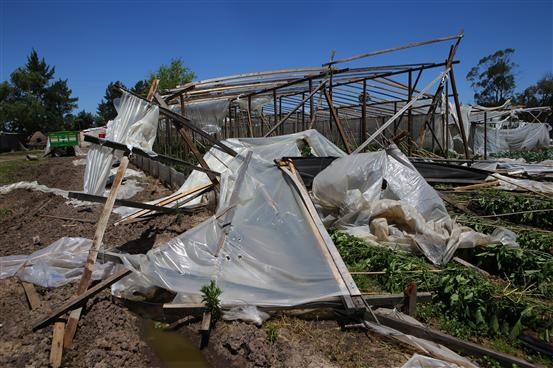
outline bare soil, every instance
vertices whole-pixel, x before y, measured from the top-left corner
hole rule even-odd
[[[288,317],[275,317],[261,327],[239,322],[218,322],[211,334],[209,344],[202,352],[210,364],[217,367],[400,367],[413,353],[394,343],[360,331],[341,331],[336,321],[310,320]],[[64,350],[62,365],[66,367],[146,367],[171,366],[166,362],[161,362],[146,342],[142,329],[144,318],[112,300],[108,289],[89,301],[80,321],[73,347]],[[94,237],[95,223],[48,218],[42,215],[52,215],[96,221],[101,210],[101,205],[74,207],[67,204],[64,198],[51,194],[22,190],[17,190],[0,197],[0,256],[28,254],[41,248],[64,236]],[[48,367],[52,330],[50,326],[36,332],[30,331],[33,322],[67,300],[75,290],[74,284],[52,289],[36,287],[41,299],[41,306],[36,310],[30,310],[20,283],[14,278],[0,281],[0,367]],[[209,216],[207,211],[191,216],[159,216],[146,221],[117,226],[110,225],[119,218],[113,213],[104,240],[106,248],[117,248],[130,253],[144,253],[191,228]],[[47,186],[68,190],[81,190],[84,166],[76,166],[71,163],[76,158],[50,158],[24,166],[10,176],[10,181],[36,181]],[[143,201],[159,198],[172,192],[150,177],[139,179],[144,190],[132,199]],[[177,332],[185,336],[195,345],[199,347],[199,320],[181,327]]]

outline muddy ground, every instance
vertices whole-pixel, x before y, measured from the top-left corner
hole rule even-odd
[[[336,321],[285,317],[277,317],[270,320],[261,328],[241,322],[219,322],[211,335],[208,346],[201,351],[211,366],[221,367],[399,367],[412,355],[412,351],[376,336],[359,331],[342,331]],[[89,301],[80,321],[73,347],[64,350],[62,365],[66,367],[128,367],[189,366],[185,356],[170,360],[163,356],[149,343],[144,333],[144,318],[112,300],[107,290]],[[67,200],[57,195],[25,190],[17,190],[0,196],[0,256],[27,254],[39,249],[64,236],[93,237],[95,227],[93,223],[56,219],[42,216],[51,215],[96,221],[101,210],[99,205],[75,207],[66,204]],[[33,322],[70,297],[74,290],[75,284],[53,289],[37,288],[42,304],[37,310],[30,311],[21,284],[15,279],[0,280],[0,367],[48,367],[52,330],[51,326],[36,332],[30,331]],[[104,240],[106,247],[117,247],[128,252],[143,253],[194,226],[210,215],[205,211],[191,216],[160,216],[147,221],[117,226],[110,225],[120,217],[112,215]],[[22,165],[16,172],[10,173],[8,182],[37,180],[40,184],[67,190],[81,190],[84,166],[71,164],[75,157],[46,159]],[[138,179],[144,190],[132,199],[143,201],[159,198],[171,192],[150,176]],[[176,329],[176,333],[186,337],[191,346],[199,346],[199,321],[193,321]]]

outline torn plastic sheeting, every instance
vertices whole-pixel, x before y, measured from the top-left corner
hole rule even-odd
[[[241,153],[248,149],[252,150],[254,156],[258,159],[272,164],[275,159],[280,159],[283,157],[298,157],[303,155],[299,146],[307,144],[312,154],[319,157],[340,157],[345,155],[345,153],[316,130],[308,130],[301,132],[279,136],[263,138],[231,138],[222,142],[237,152]],[[218,172],[222,172],[226,171],[229,164],[233,159],[233,157],[215,148],[211,148],[204,156],[204,159],[211,170]],[[147,203],[154,204],[158,201],[166,199],[176,194],[185,192],[199,185],[210,183],[208,176],[202,172],[194,170],[180,188],[174,193],[169,196],[153,201]],[[126,207],[119,207],[114,211],[120,215],[125,216],[133,213],[137,210]],[[201,197],[188,202],[184,207],[195,205],[201,203]],[[165,207],[172,207],[177,206],[179,202],[174,202]]]
[[[271,316],[264,312],[259,310],[256,306],[250,305],[240,306],[234,307],[227,311],[223,312],[223,319],[229,321],[240,320],[245,322],[249,322],[259,326],[266,320]]]
[[[290,306],[347,294],[347,289],[341,280],[337,281],[306,218],[307,214],[301,200],[274,163],[262,160],[255,155],[250,159],[241,187],[231,224],[220,224],[218,218],[214,216],[163,245],[150,251],[145,255],[122,255],[125,265],[134,271],[132,275],[112,286],[112,292],[119,297],[133,298],[133,291],[143,292],[150,287],[157,286],[177,293],[174,303],[198,303],[201,299],[200,288],[214,279],[222,291],[221,300],[223,306],[240,304],[278,306]],[[223,173],[221,180],[221,199],[217,213],[222,214],[228,204],[226,200],[232,192],[239,168],[245,156],[239,155],[228,163],[229,169]],[[225,226],[228,226],[228,236],[223,235]]]
[[[27,256],[23,255],[0,257],[0,279],[11,277],[16,277],[20,280],[44,287],[58,287],[79,280],[82,274],[92,241],[89,239],[74,237],[63,237],[48,246],[37,251]],[[110,275],[116,267],[113,263],[108,262],[106,263],[96,263],[91,277],[95,280],[100,280]]]
[[[415,353],[401,368],[458,368],[462,368],[459,365],[442,360],[429,357]]]
[[[115,100],[114,104],[118,114],[114,120],[108,122],[107,126],[106,135],[107,140],[125,144],[132,150],[132,147],[139,147],[143,150],[150,152],[157,132],[157,126],[159,115],[159,110],[157,106],[150,107],[149,103],[130,94],[123,92],[120,99]],[[106,147],[95,145],[88,152],[84,178],[84,192],[89,194],[102,195],[104,191],[111,167],[113,158],[113,149]]]
[[[518,191],[525,190],[538,192],[540,193],[553,195],[553,182],[543,182],[527,179],[517,179],[509,177],[504,176],[499,174],[494,174],[486,179],[490,181],[494,180],[498,180],[498,186],[493,188],[509,191]]]
[[[476,162],[471,165],[473,167],[490,171],[504,170],[511,174],[525,173],[531,175],[553,173],[553,160],[548,160],[536,163],[528,163],[523,159],[516,159],[501,158],[496,161]]]
[[[500,124],[497,128],[488,126],[487,130],[486,149],[488,154],[509,151],[520,151],[531,150],[542,147],[548,146],[550,141],[549,132],[551,128],[548,124],[538,123],[527,123],[521,122],[518,128],[503,129]],[[480,154],[484,154],[484,126],[478,125],[473,127],[472,138],[472,146],[474,153]]]
[[[467,368],[476,368],[479,367],[470,361],[444,346],[440,344],[427,340],[410,335],[405,334],[399,331],[389,327],[366,321],[365,320],[365,325],[372,331],[381,335],[390,337],[400,341],[411,346],[415,349],[429,355],[458,365]]]
[[[429,185],[397,147],[393,146],[385,151],[357,154],[339,158],[316,176],[313,182],[313,193],[314,201],[327,227],[333,226],[376,245],[388,245],[411,252],[421,252],[433,263],[437,265],[447,263],[453,256],[455,249],[487,244],[495,242],[496,238],[478,233],[451,220],[441,199],[433,188]]]
[[[221,132],[221,127],[228,113],[230,103],[228,99],[220,99],[218,100],[214,100],[194,102],[185,103],[184,108],[184,116],[195,126],[201,129],[208,134],[215,134]],[[176,112],[181,113],[180,105],[173,105],[169,108]]]

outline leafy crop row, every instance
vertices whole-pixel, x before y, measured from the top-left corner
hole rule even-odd
[[[525,151],[503,152],[495,153],[491,155],[492,157],[501,158],[501,157],[506,158],[510,158],[515,159],[522,158],[529,162],[540,162],[546,160],[553,160],[553,149],[545,149],[547,150],[531,151]]]
[[[553,313],[553,308],[532,299],[523,291],[497,284],[470,269],[451,264],[443,268],[441,272],[431,272],[432,266],[424,258],[379,247],[372,246],[359,239],[340,232],[332,232],[332,237],[345,262],[351,271],[385,271],[385,274],[376,276],[376,281],[383,290],[396,293],[401,291],[415,280],[418,290],[434,292],[432,313],[448,323],[444,327],[451,327],[450,333],[465,338],[470,335],[491,336],[501,334],[516,337],[524,327],[539,331],[546,335],[553,331],[550,320]],[[369,283],[363,280],[366,276],[355,275],[356,280],[360,288]]]

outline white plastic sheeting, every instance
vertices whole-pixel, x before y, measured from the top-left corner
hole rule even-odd
[[[551,128],[548,124],[536,123],[527,123],[521,122],[518,128],[504,128],[498,123],[496,127],[488,126],[487,131],[487,153],[533,150],[542,147],[548,146],[550,142],[549,133]],[[473,127],[472,134],[472,144],[473,152],[477,154],[484,154],[484,141],[485,134],[483,125],[480,124]]]
[[[460,366],[456,364],[444,361],[445,360],[436,359],[415,353],[401,368],[460,368]]]
[[[238,192],[238,198],[231,224],[220,224],[219,219],[230,206],[229,200],[244,156],[240,155],[227,162],[228,169],[222,173],[219,206],[216,215],[165,244],[142,255],[122,255],[125,265],[136,272],[112,287],[113,295],[131,298],[134,291],[144,292],[148,287],[157,286],[176,292],[175,302],[199,302],[201,287],[213,279],[222,290],[221,300],[223,305],[294,305],[348,293],[345,285],[335,279],[307,220],[301,200],[274,163],[269,160],[266,146],[263,155],[255,149]],[[283,153],[281,149],[279,154],[273,151],[272,156],[280,157]],[[224,236],[225,229],[229,234]]]
[[[523,158],[516,159],[504,158],[500,158],[495,161],[474,162],[471,167],[491,171],[503,170],[504,171],[511,175],[516,174],[523,174],[523,173],[531,175],[538,174],[546,174],[553,173],[553,160],[547,160],[535,163],[527,163]]]
[[[326,157],[327,156],[340,157],[346,154],[316,130],[308,130],[301,132],[279,136],[263,138],[234,138],[222,141],[225,144],[234,150],[239,153],[249,150],[253,151],[257,159],[270,163],[277,159],[284,157],[297,157],[302,155],[302,149],[309,149],[314,156]],[[215,148],[211,148],[204,156],[204,159],[211,170],[218,172],[222,172],[226,170],[233,157]],[[197,186],[210,183],[208,176],[204,173],[199,171],[193,171],[177,192],[167,197],[161,199],[169,198],[175,194],[185,192]],[[125,208],[121,207],[114,211],[122,216],[128,215],[136,211],[135,209]],[[197,198],[187,203],[185,206],[191,206],[200,203],[201,198]],[[176,206],[178,202],[174,202],[166,207]],[[148,202],[154,204],[156,201]]]
[[[239,320],[246,322],[250,322],[259,325],[263,325],[261,324],[271,316],[264,312],[259,310],[256,306],[248,305],[244,306],[240,306],[234,307],[229,310],[224,312],[223,319],[228,321]]]
[[[376,245],[383,245],[413,252],[420,251],[434,264],[443,264],[449,261],[457,248],[472,247],[507,239],[509,245],[516,244],[511,234],[506,235],[507,230],[503,229],[493,236],[478,233],[469,228],[455,223],[449,216],[443,202],[436,192],[418,172],[396,146],[392,146],[385,151],[357,154],[339,158],[316,176],[313,182],[313,198],[326,226],[333,226]]]
[[[220,99],[218,100],[214,100],[194,102],[189,102],[184,105],[184,116],[191,121],[192,124],[209,134],[215,134],[221,132],[221,127],[228,113],[230,103],[228,99]],[[172,105],[171,109],[176,112],[181,113],[180,105]]]
[[[515,191],[526,190],[533,191],[546,194],[553,195],[553,182],[543,182],[527,179],[517,179],[509,177],[504,176],[499,174],[495,174],[487,178],[487,180],[495,180],[500,179],[498,182],[498,186],[493,188],[509,191]]]
[[[157,126],[159,114],[159,110],[157,106],[151,106],[148,102],[127,93],[123,92],[122,96],[114,102],[118,114],[115,119],[107,123],[106,136],[107,140],[125,144],[132,150],[132,147],[138,147],[146,151],[151,151],[152,147],[157,131]],[[113,150],[109,148],[95,145],[89,149],[87,157],[87,163],[84,178],[84,192],[89,194],[102,195],[109,175],[113,158]]]
[[[74,237],[63,237],[46,247],[35,252],[30,255],[20,255],[0,257],[0,279],[11,277],[16,277],[23,281],[46,287],[58,287],[80,279],[92,242],[90,239]],[[92,276],[93,280],[99,280],[105,278],[114,271],[115,265],[109,262],[105,263],[96,262]]]

